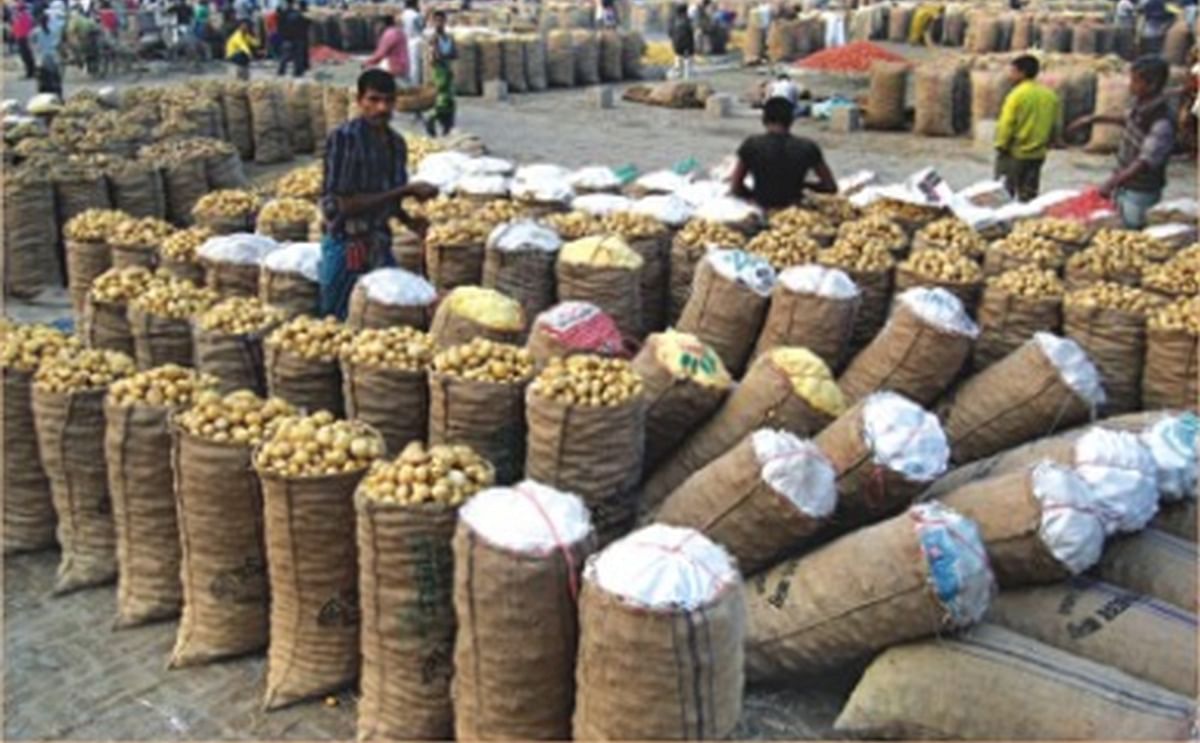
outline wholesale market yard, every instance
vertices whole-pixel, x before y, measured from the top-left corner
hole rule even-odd
[[[252,739],[353,740],[360,692],[355,687],[276,711],[262,711],[262,693],[268,665],[263,654],[183,669],[163,670],[176,642],[177,620],[112,631],[117,599],[111,585],[53,597],[48,592],[61,554],[55,550],[4,557],[5,738],[16,740],[75,739],[155,740]],[[694,157],[706,170],[730,155],[742,139],[761,130],[758,111],[737,100],[729,118],[711,118],[702,111],[652,108],[617,100],[614,109],[596,107],[594,89],[575,89],[509,97],[507,101],[459,98],[459,128],[480,138],[488,154],[521,165],[546,162],[573,168],[599,164],[616,167],[633,164],[644,174]],[[942,139],[873,131],[838,134],[825,123],[798,120],[793,132],[817,140],[838,177],[870,169],[882,183],[897,183],[924,166],[936,169],[955,189],[991,178],[994,153],[989,145],[964,137]],[[843,737],[833,726],[867,666],[856,661],[813,675],[794,673],[783,681],[748,683],[732,739],[798,739]],[[1079,188],[1100,183],[1113,169],[1114,157],[1073,150],[1052,151],[1043,175],[1042,189]],[[68,291],[54,287],[31,299],[6,298],[4,315],[19,322],[52,322],[72,317]],[[761,71],[731,67],[700,74],[716,91],[738,97],[763,77]],[[1178,156],[1171,162],[1165,200],[1196,197],[1196,162]],[[288,163],[265,166],[245,162],[245,173],[254,184],[265,186],[287,171],[314,161],[311,155],[299,155]],[[853,89],[835,77],[811,77],[804,80],[817,95],[865,93],[861,80]],[[1124,608],[1105,606],[1082,619],[1086,637],[1100,617],[1112,622],[1138,600],[1118,597]],[[359,67],[351,64],[320,68],[326,83],[352,84]],[[33,93],[27,83],[6,78],[3,97],[26,99]],[[880,43],[918,62],[939,53],[903,45]],[[785,596],[791,574],[771,571],[772,588]],[[1164,614],[1177,613],[1194,628],[1195,607],[1160,609]],[[397,114],[393,121],[402,131],[413,129],[405,114]],[[257,66],[254,79],[273,79],[268,66]],[[1153,416],[1128,424],[1135,431],[1146,429]],[[67,77],[68,98],[82,83]],[[1178,540],[1194,553],[1194,523],[1190,540]],[[755,674],[770,664],[759,653]],[[1192,451],[1191,495],[1194,499],[1195,455]],[[762,594],[766,578],[752,589],[746,592]],[[174,82],[147,78],[140,85]]]

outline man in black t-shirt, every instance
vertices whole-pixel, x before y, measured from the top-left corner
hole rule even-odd
[[[737,163],[731,178],[733,194],[751,200],[764,209],[785,208],[799,203],[806,188],[822,193],[837,193],[837,185],[818,145],[810,139],[792,136],[789,132],[793,119],[793,106],[786,98],[777,97],[768,99],[764,105],[762,119],[767,133],[751,137],[744,141],[737,151]],[[815,172],[818,181],[812,182],[807,180],[810,171]],[[753,177],[753,188],[747,187],[745,182],[748,175]]]

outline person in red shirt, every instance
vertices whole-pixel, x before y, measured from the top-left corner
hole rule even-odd
[[[108,0],[106,0],[101,5],[98,15],[98,19],[101,26],[109,36],[114,38],[118,35],[119,29],[119,22],[118,15]]]
[[[36,66],[30,43],[30,37],[34,24],[33,17],[25,2],[18,0],[13,12],[11,32],[23,65],[25,69],[25,79],[34,79],[36,71]]]
[[[378,40],[376,50],[362,65],[364,68],[380,66],[395,78],[406,78],[408,74],[408,58],[407,39],[404,32],[395,25],[395,20],[393,16],[387,15],[382,18],[384,29]]]

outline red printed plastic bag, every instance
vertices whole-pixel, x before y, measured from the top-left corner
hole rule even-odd
[[[1091,222],[1111,216],[1115,213],[1115,206],[1112,201],[1102,196],[1097,188],[1089,188],[1077,196],[1058,203],[1046,209],[1046,216],[1082,222]]]

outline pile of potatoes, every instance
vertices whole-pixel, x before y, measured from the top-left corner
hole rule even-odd
[[[353,331],[332,317],[318,319],[310,316],[299,316],[275,329],[265,338],[265,344],[287,351],[304,359],[328,362],[336,360],[340,348],[353,338]]]
[[[513,221],[523,216],[525,209],[519,202],[502,199],[497,199],[488,202],[478,209],[476,216],[478,220],[488,225],[493,226]]]
[[[256,297],[239,297],[226,298],[199,314],[197,318],[197,325],[203,331],[234,335],[243,335],[259,332],[286,320],[288,315],[285,311],[266,304]]]
[[[658,220],[648,215],[628,212],[616,212],[601,220],[599,231],[618,235],[627,240],[632,240],[658,237],[664,235],[668,232],[667,226]]]
[[[643,388],[643,382],[627,360],[587,354],[570,356],[566,358],[555,357],[537,377],[530,387],[532,394],[569,406],[593,407],[613,407],[621,405],[640,394]]]
[[[495,476],[493,467],[469,447],[462,445],[437,445],[427,448],[422,442],[413,441],[392,461],[376,461],[360,486],[361,493],[369,499],[385,503],[403,505],[436,504],[453,507],[460,505],[476,493],[494,484]]]
[[[341,357],[353,363],[376,368],[404,371],[418,371],[428,369],[432,362],[436,349],[432,337],[428,334],[407,326],[397,326],[377,329],[366,329],[359,332],[339,350]]]
[[[1054,271],[1040,268],[1032,264],[1027,264],[1000,274],[987,280],[988,285],[1008,295],[1039,299],[1061,297],[1064,292],[1064,286]]]
[[[294,406],[280,398],[261,399],[251,391],[243,389],[222,396],[214,390],[205,390],[196,394],[193,405],[175,418],[181,429],[193,435],[218,443],[233,443],[257,446],[280,419],[295,414]]]
[[[88,209],[69,219],[63,229],[64,239],[81,242],[106,242],[119,224],[130,220],[130,216],[118,210],[98,209]]]
[[[721,248],[742,248],[748,240],[744,234],[720,223],[703,220],[691,220],[683,227],[675,238],[679,244],[687,247],[706,248],[711,246]]]
[[[8,327],[0,340],[0,367],[27,372],[35,371],[41,362],[64,351],[70,352],[78,350],[80,346],[78,338],[66,334],[50,326],[32,324]]]
[[[259,221],[265,223],[309,223],[317,219],[319,215],[316,206],[309,201],[299,198],[285,197],[268,201],[262,208],[258,215]]]
[[[953,217],[946,217],[930,223],[919,230],[917,235],[927,247],[949,250],[971,257],[981,256],[987,248],[986,241],[973,229],[963,221]]]
[[[768,223],[770,228],[786,232],[798,232],[818,240],[831,240],[837,235],[837,228],[829,219],[820,213],[799,207],[790,207],[773,213],[769,218]]]
[[[214,235],[208,227],[197,226],[176,231],[161,242],[159,251],[162,258],[183,262],[196,262],[199,248],[206,241]]]
[[[34,377],[34,387],[44,392],[63,394],[104,388],[113,382],[136,372],[135,362],[129,355],[120,352],[101,349],[88,349],[72,352],[60,353],[45,359],[38,368]]]
[[[173,364],[167,364],[115,381],[108,391],[108,400],[119,408],[140,405],[177,408],[191,406],[198,393],[215,388],[218,381],[214,376]]]
[[[1062,267],[1065,259],[1065,255],[1060,243],[1033,234],[1019,235],[1014,233],[1003,239],[994,243],[987,249],[1042,268],[1057,269]]]
[[[1065,306],[1092,307],[1117,310],[1145,315],[1163,301],[1142,290],[1113,282],[1096,282],[1084,288],[1066,293],[1064,300]]]
[[[982,270],[977,263],[964,255],[953,251],[926,250],[913,253],[897,267],[928,280],[942,283],[969,284],[982,280]]]
[[[145,292],[153,285],[163,281],[164,277],[156,274],[149,269],[141,266],[109,269],[95,278],[91,286],[90,295],[93,301],[117,304],[124,304]]]
[[[436,224],[429,229],[426,238],[426,245],[432,247],[480,245],[485,242],[492,229],[491,225],[479,219],[472,218],[468,219],[457,219]]]
[[[323,167],[321,163],[314,164],[294,169],[282,176],[275,184],[275,194],[281,198],[301,199],[311,202],[315,202],[320,198],[323,188]]]
[[[801,232],[772,228],[753,237],[746,246],[746,251],[767,260],[778,272],[790,267],[810,263],[816,259],[821,247],[813,238]]]
[[[364,470],[385,452],[381,437],[360,421],[338,420],[328,411],[319,411],[311,415],[285,417],[272,427],[266,439],[255,453],[254,464],[258,470],[290,478],[327,476]]]
[[[258,212],[262,204],[261,198],[258,194],[242,189],[223,189],[209,192],[197,201],[193,209],[194,214],[203,214],[227,217],[240,217],[252,215]]]
[[[469,200],[442,195],[423,203],[414,203],[406,205],[406,209],[414,215],[424,217],[434,223],[457,219],[465,219],[471,217],[479,209],[478,204],[474,203]]]
[[[1172,250],[1170,246],[1142,232],[1106,228],[1097,232],[1092,240],[1091,247],[1107,247],[1114,248],[1121,252],[1127,251],[1140,256],[1147,261],[1163,261],[1172,256]]]
[[[436,355],[433,360],[433,371],[466,380],[503,384],[519,384],[529,380],[533,371],[533,358],[527,350],[510,344],[501,343],[482,338],[474,338],[470,342],[450,348]]]
[[[881,243],[887,249],[894,250],[903,248],[907,243],[907,236],[902,227],[890,219],[880,216],[869,216],[841,224],[837,234],[837,242],[841,243],[846,242],[859,245],[875,242]]]
[[[1155,330],[1175,330],[1184,331],[1193,336],[1200,336],[1200,297],[1184,297],[1169,303],[1152,313],[1149,318],[1148,327]]]
[[[148,314],[164,318],[179,319],[189,318],[210,308],[219,300],[219,295],[215,290],[205,287],[199,287],[189,281],[172,277],[158,277],[146,286],[145,290],[130,299],[129,305]]]
[[[540,221],[560,235],[564,240],[574,240],[603,232],[601,220],[586,212],[578,211],[572,211],[559,214],[553,214],[542,217]]]
[[[1137,248],[1125,243],[1106,243],[1096,244],[1071,256],[1066,263],[1068,279],[1073,274],[1080,273],[1104,279],[1126,276],[1139,282],[1142,274],[1149,265],[1149,261]]]
[[[832,247],[819,253],[816,261],[823,265],[859,272],[876,272],[890,270],[895,264],[888,244],[876,238],[863,239],[839,237]]]
[[[176,232],[176,228],[166,221],[152,217],[138,219],[131,218],[118,222],[114,227],[107,240],[110,245],[128,248],[152,249],[161,245],[164,240]]]
[[[1054,218],[1039,218],[1020,221],[1013,229],[1011,234],[1015,236],[1041,237],[1066,243],[1081,244],[1087,240],[1088,236],[1087,228],[1081,223],[1076,221]]]

